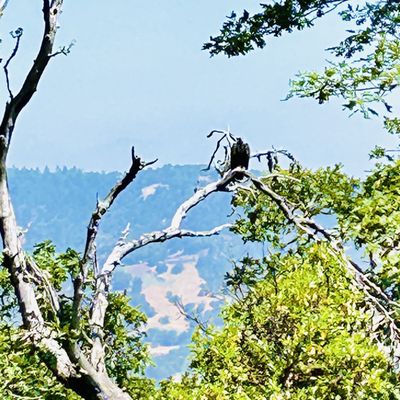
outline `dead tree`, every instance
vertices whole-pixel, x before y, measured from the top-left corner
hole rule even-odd
[[[134,180],[138,173],[151,163],[144,162],[132,152],[132,164],[121,180],[113,187],[105,198],[98,202],[90,220],[87,230],[85,249],[80,264],[80,270],[73,283],[74,292],[70,325],[72,335],[66,340],[60,340],[59,332],[46,319],[39,306],[37,293],[41,289],[53,311],[53,318],[57,321],[61,306],[59,295],[45,274],[25,253],[23,249],[8,187],[7,167],[7,157],[18,116],[31,99],[37,89],[39,82],[48,63],[55,55],[68,53],[70,46],[54,52],[54,44],[59,17],[64,0],[43,0],[44,31],[39,50],[32,67],[29,71],[18,93],[14,94],[11,89],[8,71],[8,66],[17,52],[23,29],[15,31],[13,36],[16,40],[14,50],[4,65],[4,69],[9,96],[0,126],[0,231],[3,247],[3,263],[10,273],[10,279],[15,291],[26,337],[59,381],[86,399],[130,399],[129,395],[116,385],[107,373],[105,362],[104,320],[107,310],[111,278],[115,269],[127,255],[138,249],[151,243],[162,242],[173,238],[210,236],[217,234],[229,225],[222,225],[206,231],[193,231],[184,229],[180,226],[190,210],[214,192],[225,191],[235,179],[238,170],[229,171],[220,179],[199,190],[178,208],[168,228],[146,234],[135,240],[127,240],[127,231],[115,246],[102,266],[97,266],[96,247],[96,237],[102,217],[110,208],[115,200]],[[91,347],[90,351],[82,351],[81,340],[83,333],[80,325],[85,286],[90,272],[94,278],[94,293],[91,299],[90,325]]]

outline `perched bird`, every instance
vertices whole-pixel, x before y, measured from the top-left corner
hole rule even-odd
[[[242,138],[238,138],[236,142],[232,145],[231,149],[230,160],[230,169],[232,170],[238,167],[243,167],[244,169],[248,169],[250,156],[250,149],[248,144],[243,142]],[[241,179],[245,176],[242,174],[238,174],[236,178]]]

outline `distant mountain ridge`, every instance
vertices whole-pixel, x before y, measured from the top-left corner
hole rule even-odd
[[[223,285],[223,276],[230,268],[230,259],[243,257],[245,250],[239,238],[227,231],[218,236],[207,238],[176,239],[163,243],[150,245],[134,253],[116,273],[113,282],[114,290],[126,290],[131,297],[133,305],[140,305],[149,317],[147,334],[157,366],[149,373],[158,379],[177,373],[183,369],[188,352],[186,345],[190,342],[193,327],[180,315],[175,303],[178,299],[189,310],[195,311],[205,320],[216,317],[221,300],[220,292]],[[31,250],[34,244],[46,240],[52,240],[60,252],[69,247],[81,252],[84,245],[86,225],[95,206],[97,196],[101,199],[122,175],[116,172],[108,173],[84,172],[76,168],[59,168],[55,171],[10,168],[9,173],[11,195],[15,206],[18,223],[24,228],[29,227],[25,237],[25,247]],[[199,187],[218,177],[215,173],[202,171],[203,166],[195,165],[177,166],[167,165],[160,168],[144,170],[126,191],[122,193],[102,222],[98,239],[98,247],[100,263],[115,243],[124,228],[130,222],[132,239],[144,233],[162,229],[168,226],[177,207]],[[231,211],[229,193],[216,193],[192,210],[184,223],[185,227],[192,229],[208,229],[226,222]]]

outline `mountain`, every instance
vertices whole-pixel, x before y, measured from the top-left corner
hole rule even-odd
[[[199,316],[200,320],[218,322],[218,311],[223,299],[224,275],[231,267],[231,260],[241,258],[248,251],[239,238],[226,230],[219,235],[207,238],[174,239],[164,243],[152,244],[133,253],[116,272],[113,281],[113,290],[127,291],[133,305],[139,306],[148,315],[147,336],[156,365],[147,372],[157,380],[179,373],[187,363],[188,349],[194,325],[182,316],[176,304],[178,302],[184,305],[185,311]],[[70,247],[82,252],[86,234],[85,230],[97,198],[102,198],[122,175],[116,172],[108,173],[84,172],[76,168],[59,168],[54,171],[10,168],[9,173],[10,189],[19,225],[27,231],[24,238],[26,249],[31,250],[34,244],[46,240],[52,240],[60,252]],[[212,173],[202,171],[202,166],[196,165],[177,166],[167,165],[162,168],[143,170],[127,190],[121,194],[102,222],[98,238],[98,251],[100,265],[115,244],[125,227],[130,223],[130,238],[137,238],[142,234],[167,227],[177,207],[197,189],[218,177]],[[190,212],[182,227],[205,230],[232,220],[229,193],[215,193]]]

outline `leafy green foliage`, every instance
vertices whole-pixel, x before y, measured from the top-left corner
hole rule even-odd
[[[339,14],[344,21],[352,24],[352,29],[347,30],[349,34],[340,44],[328,49],[339,61],[329,63],[323,72],[300,72],[292,82],[288,98],[293,96],[315,98],[321,104],[326,102],[333,98],[338,98],[342,100],[344,109],[349,110],[351,114],[359,112],[366,118],[382,116],[384,126],[389,133],[396,134],[400,131],[400,125],[398,117],[392,115],[396,109],[392,94],[397,90],[400,82],[400,42],[399,37],[400,3],[391,1],[377,1],[353,6],[349,3],[346,9],[342,10]],[[371,157],[394,159],[387,152],[381,147],[377,146],[371,153]]]
[[[359,183],[356,179],[350,178],[343,173],[340,166],[330,167],[314,171],[303,169],[298,165],[293,170],[278,170],[283,179],[272,179],[267,176],[263,179],[275,191],[286,198],[289,204],[307,217],[324,216],[333,216],[345,209],[351,207],[353,194]],[[274,201],[267,196],[262,194],[255,196],[250,192],[242,191],[234,200],[234,205],[243,208],[245,212],[245,217],[238,220],[233,230],[247,240],[267,241],[277,247],[284,248],[293,238],[293,234],[297,233],[297,228],[288,222],[286,218]]]
[[[353,241],[357,247],[363,249],[369,266],[366,271],[372,274],[382,287],[386,290],[395,301],[400,300],[399,286],[400,280],[400,259],[399,248],[400,226],[400,161],[385,165],[380,165],[368,176],[360,190],[355,197],[353,207],[349,210],[340,214],[338,220],[346,239]]]
[[[400,119],[396,117],[394,118],[390,118],[386,117],[384,122],[386,130],[390,133],[393,134],[399,135],[400,133]]]
[[[0,351],[1,355],[0,362],[0,397],[5,400],[13,400],[19,398],[37,398],[49,400],[77,400],[81,397],[76,396],[72,391],[68,390],[61,384],[56,381],[52,374],[31,347],[23,336],[23,332],[17,328],[2,323],[0,326]]]
[[[17,305],[17,303],[14,295],[14,291],[10,281],[10,277],[9,273],[7,269],[2,267],[1,266],[3,262],[3,256],[4,255],[0,254],[0,300],[1,304],[0,311],[0,320],[4,322],[10,323],[14,320],[15,316],[14,311]]]
[[[347,0],[284,0],[279,2],[275,1],[271,4],[260,4],[261,12],[252,15],[245,9],[240,17],[236,12],[232,12],[225,23],[224,23],[219,35],[215,37],[211,37],[209,42],[204,45],[204,49],[210,50],[211,55],[223,53],[229,56],[235,56],[247,54],[256,47],[262,48],[266,45],[265,36],[270,35],[279,36],[284,32],[290,32],[294,29],[302,29],[312,26],[315,19],[319,18],[342,3]]]
[[[259,262],[259,275],[256,283],[246,287],[246,292],[223,310],[224,327],[220,330],[211,328],[204,334],[199,330],[194,336],[193,359],[191,364],[192,374],[183,376],[181,383],[164,382],[161,388],[162,398],[173,399],[352,399],[400,399],[396,383],[396,377],[387,359],[368,335],[371,315],[363,310],[363,296],[354,288],[342,267],[323,245],[312,245],[303,248],[303,253],[283,256],[277,254],[266,262]]]
[[[33,252],[33,258],[37,265],[39,265],[42,270],[48,272],[49,277],[50,281],[56,290],[61,290],[62,284],[66,281],[68,276],[68,272],[63,261],[69,256],[72,251],[70,248],[64,255],[60,256],[56,256],[56,249],[54,244],[50,241],[46,241],[36,245]],[[75,253],[76,262],[74,263],[79,263],[79,255]]]
[[[23,330],[18,328],[19,323],[16,299],[10,283],[8,272],[3,266],[0,270],[0,296],[1,300],[0,313],[3,317],[0,327],[0,352],[8,355],[0,360],[0,373],[4,379],[0,388],[0,398],[13,399],[17,396],[36,396],[45,399],[78,399],[78,397],[58,383],[24,336]],[[144,371],[150,361],[146,347],[143,342],[144,333],[142,328],[146,321],[144,314],[129,304],[129,299],[124,293],[111,293],[108,299],[109,304],[105,322],[106,366],[111,376],[135,398],[150,399],[155,387],[153,381],[144,378]],[[80,254],[69,248],[65,253],[57,254],[54,244],[48,240],[35,246],[32,257],[37,266],[60,294],[60,311],[56,322],[45,290],[41,282],[36,285],[36,297],[43,313],[59,332],[59,340],[65,342],[78,339],[84,352],[89,350],[90,339],[89,318],[89,304],[84,307],[81,323],[81,329],[78,333],[70,330],[72,299],[68,294],[70,286],[67,279],[74,277],[79,267]],[[90,296],[92,283],[88,281],[86,296]]]
[[[348,177],[340,171],[340,167],[321,169],[314,172],[299,168],[289,176],[287,171],[281,171],[283,176],[287,175],[288,179],[272,180],[267,176],[265,179],[277,193],[286,198],[289,204],[305,216],[320,220],[327,226],[332,225],[332,231],[345,243],[352,243],[366,264],[365,270],[373,275],[375,280],[383,287],[394,300],[399,300],[398,294],[400,258],[399,249],[400,223],[400,161],[394,161],[387,164],[378,164],[373,172],[363,181]],[[288,223],[287,219],[272,200],[264,195],[256,197],[243,191],[235,200],[235,205],[243,207],[246,216],[237,221],[234,231],[242,235],[245,240],[265,241],[280,251],[291,252],[299,251],[308,238],[293,225]]]
[[[20,322],[20,318],[17,311],[17,301],[12,287],[7,269],[2,266],[2,256],[0,256],[0,314],[1,318],[0,327],[0,367],[0,398],[10,400],[20,397],[23,398],[35,398],[60,400],[65,399],[76,400],[80,398],[59,383],[34,351],[29,342],[24,335],[24,331],[19,328]],[[38,246],[42,255],[45,248],[52,251],[51,244],[48,242]],[[52,263],[46,260],[46,266]]]
[[[346,26],[346,36],[340,43],[328,49],[337,61],[329,61],[323,71],[308,71],[298,73],[295,79],[291,80],[288,99],[294,96],[316,99],[320,104],[326,103],[333,98],[342,100],[344,109],[353,114],[359,112],[366,118],[382,116],[384,127],[391,133],[396,134],[400,132],[399,117],[391,115],[396,109],[392,94],[396,91],[400,83],[400,5],[398,1],[384,0],[377,0],[366,3],[346,0],[295,1],[291,0],[283,0],[261,5],[261,12],[251,15],[245,10],[239,18],[234,11],[227,19],[218,36],[212,37],[204,46],[212,55],[223,53],[230,57],[247,54],[256,47],[265,47],[267,36],[278,36],[285,32],[312,26],[314,20],[336,10],[339,17]],[[371,157],[394,159],[380,146],[371,152]]]
[[[153,382],[142,377],[145,371],[145,368],[150,362],[146,347],[144,345],[142,340],[144,335],[142,328],[146,320],[145,315],[136,308],[129,305],[129,298],[121,293],[111,293],[109,297],[109,306],[110,312],[106,313],[105,324],[105,341],[107,345],[106,362],[108,371],[112,377],[114,377],[119,386],[126,388],[127,392],[135,399],[150,399],[154,389]]]
[[[298,74],[297,79],[291,81],[291,90],[288,98],[295,96],[316,98],[320,104],[329,101],[332,97],[344,99],[343,107],[353,113],[360,111],[366,119],[371,115],[379,116],[378,110],[373,108],[373,104],[380,103],[384,106],[380,112],[391,114],[393,106],[388,103],[387,96],[399,85],[400,67],[399,61],[400,51],[400,41],[396,38],[392,38],[386,33],[381,32],[371,37],[369,45],[373,47],[368,55],[363,54],[362,59],[354,60],[349,60],[345,58],[339,62],[331,62],[322,73],[314,72],[305,72]],[[338,55],[342,53],[336,48],[332,48]],[[389,119],[387,123],[394,124],[396,120]]]
[[[183,376],[180,382],[166,381],[161,384],[160,398],[179,399],[400,399],[397,374],[390,357],[382,351],[385,341],[379,328],[374,324],[374,316],[362,292],[354,284],[343,264],[326,242],[315,243],[303,232],[298,230],[269,197],[244,190],[235,197],[234,205],[243,209],[244,214],[233,228],[246,241],[260,241],[265,243],[267,255],[260,259],[248,256],[234,266],[232,272],[227,274],[226,281],[234,300],[222,311],[224,326],[219,329],[211,327],[205,332],[198,330],[194,337],[191,370]],[[399,243],[400,184],[399,162],[392,162],[387,164],[379,164],[365,180],[359,180],[346,176],[339,166],[311,171],[296,165],[288,170],[278,169],[279,177],[267,175],[262,179],[298,213],[322,222],[330,227],[330,232],[350,247],[354,246],[353,254],[366,263],[365,271],[394,301],[398,300]]]

